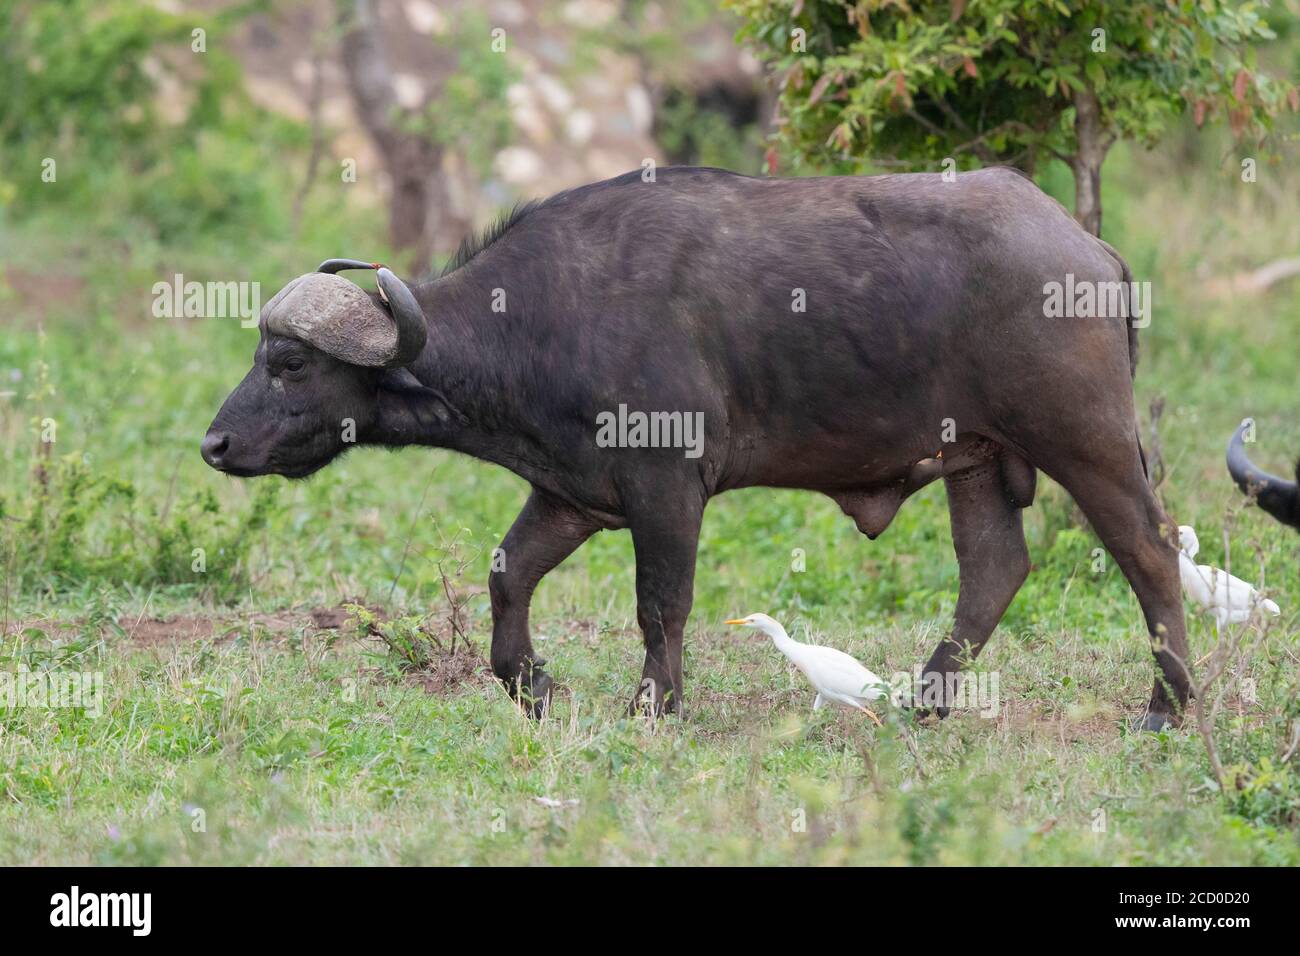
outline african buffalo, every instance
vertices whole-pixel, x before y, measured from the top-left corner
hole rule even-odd
[[[1300,460],[1296,466],[1296,482],[1274,476],[1255,467],[1247,456],[1245,449],[1245,435],[1253,424],[1250,419],[1245,419],[1230,439],[1227,451],[1227,464],[1230,475],[1243,492],[1254,497],[1260,508],[1279,521],[1300,530]]]
[[[295,280],[264,308],[253,368],[220,409],[202,445],[207,463],[230,474],[306,476],[344,452],[350,422],[357,444],[446,447],[504,466],[530,482],[533,491],[503,542],[504,568],[491,573],[492,667],[515,695],[538,713],[552,685],[528,635],[529,600],[540,579],[600,529],[629,528],[634,542],[638,615],[646,648],[642,683],[632,704],[670,712],[682,701],[682,631],[691,610],[698,535],[707,500],[724,491],[753,485],[807,489],[830,495],[870,538],[883,532],[908,494],[941,475],[945,482],[961,582],[954,627],[928,661],[928,690],[954,681],[962,663],[979,652],[1030,570],[1020,511],[1031,503],[1040,468],[1072,494],[1137,593],[1160,671],[1143,725],[1176,721],[1187,699],[1186,642],[1174,530],[1147,483],[1133,408],[1136,331],[1127,314],[1063,316],[1045,305],[1049,289],[1114,288],[1132,279],[1122,259],[1020,173],[1000,168],[957,174],[759,180],[714,169],[667,168],[581,187],[520,208],[476,244],[464,246],[444,275],[409,290],[387,270],[379,273],[386,304],[334,274],[309,274]],[[367,263],[331,261],[327,273]]]

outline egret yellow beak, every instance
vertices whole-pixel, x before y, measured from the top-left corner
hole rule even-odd
[[[743,625],[749,623],[743,619],[732,619],[724,621],[725,624],[730,625]]]

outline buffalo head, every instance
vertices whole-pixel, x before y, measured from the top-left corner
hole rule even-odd
[[[428,332],[423,312],[408,287],[385,267],[354,260],[328,260],[317,271],[293,279],[263,308],[259,322],[260,338],[251,370],[225,401],[202,442],[201,454],[210,467],[242,477],[270,474],[305,477],[327,464],[362,433],[374,418],[380,377],[385,371],[410,364],[423,350]],[[348,269],[376,269],[379,292],[375,297],[335,273]]]
[[[1229,441],[1227,452],[1227,463],[1230,474],[1242,491],[1255,497],[1260,508],[1281,522],[1300,529],[1300,462],[1297,463],[1297,481],[1291,481],[1269,474],[1257,468],[1247,457],[1244,445],[1244,435],[1251,425],[1251,419],[1245,419]]]

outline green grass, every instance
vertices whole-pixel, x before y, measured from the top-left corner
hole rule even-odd
[[[106,714],[98,719],[29,708],[9,719],[5,740],[3,863],[645,863],[1273,863],[1300,863],[1293,834],[1259,811],[1254,819],[1228,810],[1206,782],[1202,749],[1193,735],[1127,734],[1122,719],[1147,688],[1147,661],[1137,642],[1101,647],[1076,634],[1038,642],[1002,636],[984,666],[1003,673],[1004,712],[997,720],[960,716],[936,728],[912,728],[894,716],[881,731],[843,714],[812,720],[807,689],[758,639],[708,630],[691,634],[691,717],[652,725],[616,713],[637,672],[637,639],[631,629],[559,624],[544,622],[545,648],[567,684],[550,720],[527,722],[483,674],[442,695],[390,678],[359,646],[343,640],[328,650],[319,632],[268,639],[246,630],[228,642],[136,647],[113,637],[87,659],[106,671]],[[874,657],[905,663],[933,640],[926,628],[890,628],[837,642]],[[1258,708],[1224,722],[1222,739],[1245,751],[1261,743],[1257,716],[1280,704],[1263,685]],[[1105,832],[1093,832],[1099,809],[1105,811]],[[547,808],[538,797],[567,803]]]
[[[1259,420],[1258,460],[1279,472],[1300,448],[1295,389],[1300,307],[1291,287],[1254,301],[1210,301],[1201,278],[1263,262],[1299,245],[1300,195],[1294,171],[1248,187],[1215,168],[1179,168],[1169,154],[1115,154],[1107,168],[1107,235],[1156,286],[1156,320],[1143,334],[1138,408],[1160,393],[1168,400],[1161,428],[1172,514],[1199,529],[1205,561],[1223,564],[1222,528],[1231,528],[1233,570],[1267,585],[1285,612],[1243,667],[1256,688],[1253,704],[1233,685],[1214,731],[1230,785],[1219,793],[1195,730],[1132,735],[1125,728],[1146,700],[1153,671],[1135,599],[1111,561],[1093,571],[1094,538],[1075,524],[1069,499],[1046,481],[1026,520],[1034,571],[979,663],[1000,676],[1001,715],[916,727],[892,714],[882,729],[839,714],[810,714],[811,693],[769,645],[719,626],[722,618],[762,609],[888,674],[925,660],[950,620],[958,584],[942,488],[919,494],[878,542],[867,542],[828,498],[756,489],[717,498],[706,516],[686,652],[688,718],[651,724],[622,717],[643,660],[634,618],[632,549],[627,533],[601,533],[543,583],[534,606],[534,632],[562,689],[548,721],[526,722],[481,668],[414,677],[394,669],[377,642],[308,626],[305,610],[355,600],[440,620],[445,611],[438,561],[462,566],[472,645],[485,658],[491,624],[482,592],[490,557],[527,490],[507,472],[438,451],[355,452],[307,482],[227,480],[203,466],[196,446],[221,400],[247,368],[256,335],[231,320],[150,319],[147,290],[160,276],[241,277],[249,260],[267,290],[330,255],[372,255],[379,215],[356,203],[313,202],[300,242],[280,234],[210,237],[173,247],[135,240],[130,223],[86,226],[117,241],[91,243],[67,207],[0,224],[0,260],[41,286],[25,297],[9,289],[0,365],[0,516],[7,670],[56,664],[105,674],[104,715],[29,708],[0,712],[0,863],[1086,863],[1300,863],[1300,776],[1278,760],[1296,720],[1298,538],[1242,504],[1222,469],[1223,443],[1244,414]],[[174,615],[231,622],[225,639],[143,639],[136,624]],[[1209,652],[1214,631],[1193,623],[1194,654]],[[57,441],[45,451],[37,439],[44,418],[57,421]],[[252,614],[284,611],[271,629],[246,623]],[[806,571],[791,571],[792,549],[806,552]],[[206,570],[192,571],[194,548],[205,550]]]

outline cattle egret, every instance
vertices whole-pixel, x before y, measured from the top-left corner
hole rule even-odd
[[[1179,526],[1180,549],[1179,556],[1180,575],[1185,594],[1203,608],[1212,611],[1216,620],[1216,629],[1226,624],[1235,624],[1247,621],[1257,608],[1273,615],[1281,614],[1277,603],[1262,596],[1247,582],[1222,570],[1206,565],[1196,565],[1193,560],[1199,549],[1199,542],[1193,527]]]
[[[730,625],[744,625],[756,628],[769,636],[777,648],[801,671],[817,691],[813,706],[814,712],[830,701],[864,712],[880,727],[880,719],[864,703],[885,697],[888,689],[886,683],[848,654],[834,648],[800,643],[790,638],[781,624],[766,614],[756,613],[743,618],[725,621]]]

